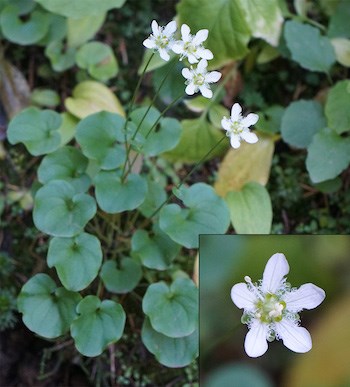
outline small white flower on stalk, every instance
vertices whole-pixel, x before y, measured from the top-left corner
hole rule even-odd
[[[255,133],[252,133],[249,128],[252,125],[256,124],[259,118],[258,114],[251,113],[244,117],[241,114],[242,110],[241,106],[237,102],[232,106],[231,113],[231,117],[229,118],[224,117],[221,121],[222,128],[227,131],[226,134],[230,139],[231,146],[236,149],[240,147],[241,140],[245,141],[252,144],[257,142],[258,138]]]
[[[173,44],[172,49],[175,53],[181,55],[180,60],[181,60],[186,56],[191,64],[196,63],[202,58],[208,60],[213,59],[213,54],[209,49],[205,49],[202,44],[208,37],[208,29],[203,29],[198,31],[195,36],[191,35],[189,26],[184,23],[181,27],[182,40],[177,41]]]
[[[161,58],[166,61],[170,60],[170,56],[168,52],[172,47],[174,40],[173,36],[177,28],[176,22],[174,21],[169,22],[165,27],[160,27],[154,19],[151,24],[152,32],[153,32],[143,43],[144,46],[150,49],[153,49],[159,52]]]
[[[207,61],[203,58],[198,64],[195,69],[191,68],[186,68],[182,69],[182,74],[186,79],[185,83],[187,84],[185,91],[188,95],[192,95],[199,90],[204,97],[209,98],[213,97],[213,93],[210,89],[209,83],[217,82],[221,77],[221,73],[217,71],[207,72]]]
[[[263,279],[257,284],[252,282],[251,278],[247,276],[243,279],[247,282],[234,285],[231,290],[231,298],[236,306],[244,311],[241,321],[249,326],[249,331],[246,336],[244,345],[247,355],[251,357],[258,357],[264,354],[268,348],[268,341],[281,339],[286,347],[295,352],[302,353],[308,352],[312,347],[312,341],[309,332],[304,328],[299,326],[300,318],[298,312],[304,309],[312,309],[318,306],[325,298],[324,290],[311,283],[305,284],[298,288],[292,288],[285,278],[289,271],[289,266],[284,254],[278,253],[272,256],[267,263],[263,275]]]

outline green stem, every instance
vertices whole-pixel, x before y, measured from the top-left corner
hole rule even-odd
[[[147,139],[150,134],[153,130],[155,128],[156,128],[160,120],[164,117],[165,113],[177,103],[184,95],[185,94],[182,94],[179,96],[168,105],[161,113],[155,122],[146,134],[145,139]],[[136,154],[136,155],[133,159],[129,165],[128,169],[125,173],[124,179],[127,177],[136,161],[139,154]],[[139,148],[142,149],[142,146]]]
[[[133,135],[132,136],[131,140],[132,142],[135,138],[140,129],[143,122],[150,110],[154,103],[158,97],[160,91],[169,75],[173,70],[177,63],[177,61],[174,61],[173,65],[171,66],[163,79],[160,84],[152,100],[143,116],[136,129]],[[126,158],[123,169],[122,174],[122,181],[124,181],[126,177],[125,171],[126,169],[126,165],[129,164],[129,171],[130,169],[130,163],[128,162],[131,149],[131,142],[129,145],[125,141],[127,150],[126,153]],[[125,138],[126,136],[126,123],[124,128],[125,134]],[[128,110],[128,117],[126,118],[129,118],[129,114],[131,113],[131,110]]]
[[[175,188],[177,190],[181,188],[181,187],[188,179],[198,168],[207,158],[221,143],[226,137],[224,136],[208,151],[183,179]],[[172,193],[168,198],[168,199],[163,202],[153,213],[149,218],[153,218],[175,195],[173,191]]]

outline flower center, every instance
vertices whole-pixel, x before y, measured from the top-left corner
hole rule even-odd
[[[243,128],[241,124],[240,125],[240,121],[231,121],[230,130],[233,134],[239,134],[243,132]]]
[[[205,81],[205,77],[201,74],[195,74],[193,78],[193,83],[198,86],[202,86],[203,85]]]
[[[282,320],[282,315],[283,311],[286,307],[286,302],[279,300],[277,296],[273,294],[266,294],[264,299],[257,302],[256,306],[257,310],[256,311],[255,316],[260,319],[260,321],[265,323],[278,322]]]
[[[160,35],[156,38],[156,45],[161,48],[166,48],[168,46],[169,42],[169,41],[168,37],[162,34]]]
[[[197,50],[197,48],[191,41],[184,43],[184,51],[185,51],[190,54],[195,54]]]

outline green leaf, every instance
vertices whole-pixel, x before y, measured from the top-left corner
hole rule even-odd
[[[167,62],[162,59],[159,55],[155,54],[154,55],[152,50],[148,49],[144,51],[142,62],[138,70],[138,75],[141,75],[145,68],[145,67],[150,59],[149,65],[148,66],[146,70],[146,73],[154,70],[165,65],[166,65]],[[169,55],[174,57],[176,55],[169,51]],[[152,59],[150,60],[151,56],[152,56]]]
[[[75,135],[76,127],[78,122],[77,118],[72,115],[68,113],[65,112],[61,114],[62,119],[62,123],[58,130],[60,132],[61,138],[61,146],[62,146],[68,143],[72,140]]]
[[[77,306],[77,311],[80,316],[73,321],[71,325],[71,334],[75,342],[75,345],[78,351],[85,356],[93,357],[100,355],[107,346],[118,341],[121,337],[123,333],[126,319],[125,313],[121,305],[113,301],[109,300],[100,301],[98,297],[90,295],[84,298]]]
[[[274,385],[270,380],[265,373],[259,370],[259,368],[253,366],[248,364],[230,364],[228,365],[220,366],[210,373],[207,376],[203,387],[225,387],[231,384],[232,380],[236,381],[235,382],[235,387],[244,387],[248,386],[261,387],[273,387]]]
[[[211,106],[208,112],[209,119],[213,126],[219,129],[222,129],[221,121],[224,116],[228,117],[231,115],[230,114],[227,108],[221,105],[218,104],[214,104],[216,105]]]
[[[328,95],[325,107],[325,113],[327,118],[328,124],[330,128],[335,130],[339,134],[350,131],[350,108],[349,110],[350,102],[350,80],[342,80],[344,81],[339,81],[336,85],[332,87],[328,94]]]
[[[47,274],[35,274],[23,287],[19,295],[17,303],[19,311],[23,314],[23,322],[30,330],[41,336],[48,338],[56,338],[66,333],[69,329],[70,324],[76,316],[76,307],[82,297],[77,293],[68,291],[62,287],[58,288],[53,280]]]
[[[180,141],[174,149],[164,154],[165,157],[171,161],[180,161],[188,163],[194,163],[200,161],[225,135],[223,131],[216,128],[203,118],[184,120],[180,123],[183,129],[181,134]],[[205,159],[208,160],[223,154],[228,147],[228,142],[224,141],[209,154]]]
[[[176,242],[188,248],[194,248],[198,247],[198,239],[199,234],[225,233],[229,225],[229,214],[228,209],[224,201],[217,195],[212,187],[203,183],[197,183],[188,188],[182,187],[177,196],[184,204],[188,208],[182,208],[176,204],[171,204],[166,206],[160,211],[159,224],[161,229],[172,239]]]
[[[41,106],[50,107],[54,107],[60,104],[60,98],[57,92],[53,90],[49,89],[34,89],[31,95],[31,101],[35,104]]]
[[[117,114],[106,112],[100,112],[90,115],[79,122],[76,131],[76,138],[82,149],[84,155],[91,159],[97,160],[102,169],[111,170],[123,164],[126,158],[125,148],[119,142],[125,142],[124,133],[125,119]]]
[[[30,45],[36,43],[45,36],[48,31],[49,24],[45,13],[37,10],[31,13],[28,20],[24,22],[18,17],[22,14],[21,9],[17,6],[10,4],[3,9],[0,16],[0,22],[2,33],[9,41],[22,45]]]
[[[191,279],[185,278],[178,278],[169,286],[163,281],[151,284],[147,289],[143,299],[142,306],[144,313],[149,317],[152,327],[158,332],[172,338],[187,336],[194,332],[197,327],[198,321],[198,290]]]
[[[174,242],[164,233],[157,227],[155,225],[152,237],[144,230],[137,230],[133,235],[131,241],[131,254],[140,259],[143,265],[144,266],[151,269],[162,270],[166,270],[171,264],[174,259],[177,255],[180,249],[180,246]]]
[[[328,36],[332,38],[335,37],[341,37],[350,38],[350,27],[349,23],[350,15],[350,8],[348,0],[344,0],[339,2],[335,11],[331,16],[328,27]]]
[[[327,180],[317,184],[315,184],[315,188],[324,193],[333,193],[339,190],[342,186],[342,181],[340,177],[336,177],[336,178],[329,180]]]
[[[61,138],[58,130],[62,122],[61,116],[56,112],[49,110],[41,110],[31,107],[24,110],[12,119],[9,125],[7,133],[8,139],[11,144],[23,143],[31,154],[35,156],[41,155],[55,151],[60,146]]]
[[[100,171],[95,178],[96,198],[98,204],[102,210],[108,213],[119,213],[124,211],[136,209],[145,199],[147,191],[147,184],[145,179],[141,175],[133,174],[129,174],[125,181],[122,182],[119,171],[113,170],[111,171]]]
[[[48,21],[48,31],[46,34],[37,44],[41,46],[48,46],[51,42],[56,41],[60,41],[64,39],[66,35],[67,31],[67,19],[61,16],[54,14],[49,13],[45,13],[45,17]]]
[[[254,37],[261,38],[263,39],[273,46],[277,46],[278,45],[282,24],[284,20],[279,6],[278,0],[252,0],[248,1],[244,0],[239,0],[240,5],[245,11],[246,20]]]
[[[291,52],[292,58],[302,67],[312,71],[318,71],[328,73],[331,66],[336,62],[335,53],[330,41],[327,37],[322,37],[318,29],[314,27],[293,20],[285,22],[284,34],[288,48]]]
[[[75,18],[79,19],[88,16],[92,16],[109,10],[113,8],[120,8],[124,4],[126,0],[99,0],[97,3],[96,0],[34,0],[39,4],[51,12],[59,14],[68,17]]]
[[[67,237],[71,237],[81,232],[87,223],[96,213],[96,204],[94,199],[89,195],[82,193],[77,194],[73,186],[64,180],[53,180],[38,190],[35,197],[35,204],[33,212],[33,219],[35,224],[38,229],[52,236]]]
[[[306,166],[313,183],[317,183],[334,178],[340,174],[345,169],[346,169],[350,162],[350,140],[343,138],[333,131],[326,129],[315,135],[312,142],[308,148],[308,153],[306,161]]]
[[[109,46],[103,43],[99,42],[87,42],[80,47],[77,52],[76,57],[76,62],[79,67],[88,71],[89,74],[94,78],[101,81],[106,81],[113,77],[115,77],[118,72],[118,65],[116,59],[112,50]]]
[[[322,107],[319,102],[313,101],[300,100],[291,103],[286,109],[282,119],[281,128],[281,132],[283,140],[292,146],[299,148],[307,148],[311,142],[314,134],[325,127],[326,123]]]
[[[350,67],[350,39],[342,38],[334,38],[330,40],[334,48],[337,61],[344,66],[349,67]]]
[[[226,201],[230,210],[232,224],[238,234],[269,234],[271,230],[272,218],[272,206],[270,197],[265,187],[258,183],[254,182],[251,182],[244,185],[241,191],[234,192],[234,191],[229,192],[226,197]]]
[[[172,338],[164,335],[154,330],[151,325],[148,318],[146,318],[143,325],[141,334],[143,343],[150,352],[154,354],[158,361],[165,366],[174,368],[183,367],[190,364],[198,355],[198,330],[196,330],[189,336],[178,338]]]
[[[144,217],[150,217],[162,204],[166,200],[167,196],[165,192],[160,183],[148,179],[147,182],[148,188],[146,196],[144,201],[138,209]]]
[[[65,288],[72,291],[80,291],[84,289],[96,278],[102,262],[102,251],[100,242],[98,238],[92,235],[86,233],[82,233],[72,238],[59,238],[55,237],[50,241],[47,258],[48,266],[56,268],[58,276]]]
[[[279,105],[272,105],[263,111],[259,113],[259,121],[255,124],[255,128],[261,132],[272,134],[270,133],[279,133],[281,129],[281,123],[285,110],[285,108]]]
[[[129,293],[131,291],[137,286],[139,282],[142,277],[142,272],[141,265],[133,259],[128,257],[123,257],[119,265],[117,265],[115,261],[109,260],[104,263],[102,267],[100,275],[106,289],[111,292],[119,294]]]
[[[116,96],[111,91],[108,87],[98,82],[92,81],[85,81],[78,84],[73,91],[73,97],[70,97],[65,100],[65,105],[68,111],[75,116],[81,119],[87,117],[87,116],[101,111],[105,111],[118,114],[124,117],[125,115],[123,108]]]
[[[245,184],[251,181],[255,181],[265,186],[269,178],[273,154],[274,152],[274,142],[272,137],[267,137],[259,136],[259,141],[254,144],[242,143],[239,149],[230,149],[221,163],[219,168],[217,180],[215,184],[215,190],[220,196],[225,197],[228,192],[240,190]]]
[[[47,46],[45,50],[45,54],[50,60],[52,68],[57,72],[61,72],[66,70],[72,67],[75,63],[75,56],[76,52],[75,48],[69,47],[65,47],[62,41],[51,41]]]
[[[187,108],[192,111],[198,113],[200,113],[206,109],[211,102],[211,100],[202,96],[203,95],[199,95],[197,96],[192,98],[186,99],[183,101]]]
[[[154,156],[173,149],[179,142],[181,131],[181,126],[178,120],[171,118],[163,118],[159,121],[160,114],[158,110],[152,107],[148,112],[144,119],[143,118],[148,109],[147,107],[134,110],[130,115],[130,118],[137,128],[141,125],[138,133],[142,136],[139,141],[139,146],[140,152],[149,156]],[[153,125],[158,121],[157,125]]]
[[[73,47],[78,47],[87,41],[94,37],[103,24],[107,13],[102,12],[93,15],[80,18],[68,18],[67,23],[67,40],[68,46]]]
[[[76,192],[86,192],[89,187],[91,182],[90,179],[86,173],[88,163],[88,159],[76,148],[71,146],[65,146],[44,157],[38,169],[38,178],[41,183],[45,184],[53,180],[64,180],[70,183],[74,187]]]
[[[218,0],[214,1],[210,0],[183,0],[177,5],[177,9],[179,20],[179,25],[185,23],[189,25],[193,34],[202,29],[209,29],[209,36],[204,45],[213,52],[214,57],[210,62],[211,68],[218,68],[231,61],[243,58],[248,52],[247,44],[250,38],[250,32],[249,27],[245,19],[245,14],[240,2],[229,0]]]

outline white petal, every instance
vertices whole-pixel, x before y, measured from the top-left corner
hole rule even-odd
[[[221,121],[222,128],[225,130],[229,130],[231,126],[231,120],[225,117],[223,117]]]
[[[160,56],[163,60],[168,61],[170,59],[170,55],[168,54],[167,50],[163,48],[159,48],[159,52]]]
[[[257,114],[251,113],[246,116],[248,117],[243,118],[241,122],[241,124],[245,127],[250,127],[250,126],[255,124],[258,121],[259,117]]]
[[[188,25],[184,24],[181,27],[181,33],[182,39],[184,42],[188,42],[190,38],[190,29]]]
[[[156,47],[155,41],[150,39],[147,39],[143,41],[143,45],[146,47],[151,49]]]
[[[203,85],[199,87],[199,89],[202,95],[206,98],[212,98],[213,94],[213,92],[205,85]]]
[[[166,26],[163,31],[164,35],[168,37],[170,36],[176,31],[177,27],[176,21],[170,21]]]
[[[153,20],[151,24],[152,31],[154,36],[157,37],[155,36],[159,36],[159,27],[157,22],[155,21],[157,20]]]
[[[311,283],[303,285],[298,289],[294,292],[286,294],[283,299],[286,303],[286,309],[292,312],[298,312],[304,309],[312,309],[316,307],[321,304],[325,297],[325,293],[324,290]]]
[[[264,292],[275,293],[278,289],[284,276],[288,274],[289,270],[289,266],[284,254],[276,253],[269,259],[265,267],[264,274],[263,272],[262,288]]]
[[[240,134],[243,139],[248,143],[250,143],[252,144],[257,142],[258,140],[258,138],[256,134],[251,132],[247,130],[248,131],[244,131]]]
[[[237,121],[239,117],[242,110],[241,106],[237,103],[235,103],[232,107],[231,111],[231,115],[232,121]]]
[[[255,321],[252,325],[249,331],[246,336],[244,345],[247,355],[251,357],[258,357],[262,355],[267,351],[268,347],[267,338],[266,340],[268,329],[267,325],[259,322],[260,321]]]
[[[183,43],[182,41],[178,41],[174,43],[171,48],[174,53],[178,54],[182,54],[184,51],[183,47]]]
[[[297,326],[297,324],[291,321],[282,319],[282,321],[275,324],[276,326],[276,330],[279,336],[283,341],[284,345],[291,350],[295,352],[302,353],[308,352],[312,347],[312,340],[309,332],[305,328]]]
[[[189,62],[192,64],[197,63],[198,61],[198,59],[192,54],[188,54],[187,52],[187,57]]]
[[[239,283],[235,285],[234,285],[231,290],[231,298],[233,302],[237,307],[241,309],[243,308],[249,310],[254,309],[254,305],[256,301],[257,297],[249,290],[246,283]]]
[[[211,83],[217,82],[221,77],[222,74],[220,72],[216,71],[213,71],[206,74],[205,79],[206,82]]]
[[[205,72],[208,64],[206,60],[205,59],[201,59],[198,64],[197,67],[197,71],[201,73]]]
[[[204,49],[201,48],[197,49],[197,55],[202,58],[209,60],[213,59],[213,55],[211,51],[208,49]]]
[[[236,149],[240,147],[240,137],[236,135],[231,135],[230,138],[230,143],[232,147]]]
[[[208,31],[207,29],[203,29],[198,31],[193,39],[193,43],[196,45],[198,45],[205,41],[207,39],[208,35]]]
[[[192,95],[197,91],[197,87],[194,85],[195,84],[191,82],[186,88],[185,91],[188,95]]]
[[[193,74],[190,69],[186,68],[183,68],[182,70],[182,74],[186,79],[190,79],[190,81],[193,77]]]

